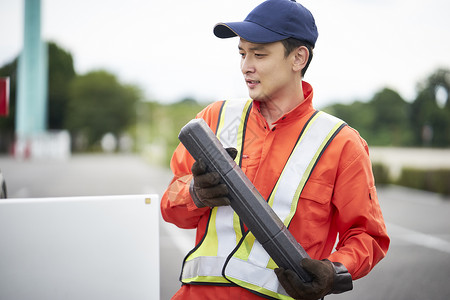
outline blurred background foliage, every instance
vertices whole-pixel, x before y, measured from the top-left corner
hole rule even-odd
[[[75,143],[74,146],[77,151],[84,150],[88,150],[98,143],[106,133],[111,133],[117,137],[126,131],[128,127],[136,123],[136,104],[142,98],[140,89],[135,86],[121,84],[115,76],[105,71],[93,71],[86,74],[75,77],[70,83],[68,91],[68,101],[66,107],[66,117],[63,123],[63,127],[69,130]]]
[[[47,126],[49,130],[68,130],[72,138],[72,152],[100,151],[101,138],[108,134],[112,134],[119,140],[124,136],[133,141],[131,150],[144,154],[152,162],[167,166],[173,151],[178,143],[178,134],[181,128],[209,103],[199,103],[194,99],[188,97],[175,103],[165,104],[155,99],[146,99],[138,86],[121,82],[115,75],[105,70],[94,70],[82,75],[75,72],[71,53],[52,42],[48,42],[49,81],[48,122]],[[361,134],[371,146],[413,147],[434,147],[445,148],[450,147],[450,70],[441,68],[436,70],[431,74],[424,74],[424,81],[417,83],[417,95],[415,99],[404,100],[394,89],[384,88],[374,94],[372,98],[347,104],[338,103],[321,109],[344,120]],[[10,76],[10,115],[6,118],[0,118],[0,153],[8,153],[14,142],[17,59],[0,67],[0,76]],[[410,179],[407,174],[415,173],[414,177],[447,176],[449,172],[440,171],[439,175],[417,175],[416,170],[404,170],[403,185],[415,181]],[[381,166],[374,166],[374,172],[379,183],[393,183]],[[448,176],[441,185],[449,187]],[[421,180],[420,185],[424,185],[425,180]]]

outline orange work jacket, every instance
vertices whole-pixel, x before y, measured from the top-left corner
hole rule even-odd
[[[290,223],[289,230],[313,259],[328,259],[334,262],[341,262],[347,269],[354,280],[364,276],[385,256],[389,246],[389,240],[376,193],[367,143],[360,137],[357,131],[346,125],[336,136],[324,152],[301,193],[296,213]],[[264,198],[268,198],[291,152],[304,125],[315,111],[312,104],[313,92],[309,83],[303,82],[303,88],[305,100],[295,108],[269,126],[259,110],[259,104],[256,100],[251,109],[247,124],[241,168]],[[205,232],[209,216],[210,208],[197,208],[193,202],[189,193],[189,186],[192,179],[191,168],[194,160],[181,143],[174,152],[171,162],[171,168],[175,176],[161,199],[161,210],[164,220],[182,228],[197,228],[196,237],[196,244],[200,242]],[[211,294],[211,299],[260,299],[260,297],[239,287],[223,287],[200,285],[183,285],[173,299],[210,299],[207,295]],[[214,131],[216,128],[222,102],[214,102],[196,116],[204,119]],[[339,240],[336,245],[336,238],[339,233]]]

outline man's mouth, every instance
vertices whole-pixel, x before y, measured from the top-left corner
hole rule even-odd
[[[260,81],[256,80],[254,80],[246,79],[246,84],[247,82],[248,87],[254,87],[260,83]]]
[[[249,83],[253,84],[260,83],[260,81],[256,80],[251,80],[247,79],[246,82]]]

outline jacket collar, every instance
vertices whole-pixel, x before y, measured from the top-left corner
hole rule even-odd
[[[313,96],[313,90],[312,86],[308,83],[302,80],[302,85],[304,97],[305,100],[290,111],[286,113],[273,123],[273,125],[278,124],[289,123],[297,120],[314,111],[312,102]],[[253,106],[252,110],[257,113],[262,117],[263,117],[261,113],[260,106],[261,102],[254,100],[253,102]]]

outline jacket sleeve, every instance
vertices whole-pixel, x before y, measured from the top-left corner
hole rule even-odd
[[[171,160],[170,167],[174,175],[173,178],[161,199],[161,211],[163,219],[167,222],[172,223],[181,228],[191,229],[196,228],[201,217],[211,209],[209,207],[199,208],[195,205],[190,195],[189,189],[192,178],[191,168],[195,160],[191,156],[184,146],[180,143],[174,152]],[[221,106],[220,101],[210,105],[198,114],[196,118],[202,118],[208,123],[211,128],[215,128],[217,121],[217,117]]]
[[[183,145],[180,144],[176,149],[171,160],[171,167],[174,177],[163,195],[161,202],[161,211],[163,219],[167,222],[172,223],[181,228],[185,228],[189,229],[196,228],[200,217],[210,208],[202,208],[200,209],[196,207],[190,195],[189,190],[190,183],[192,180],[192,174],[190,169],[194,161]]]
[[[335,262],[340,262],[347,268],[353,279],[357,279],[366,275],[386,254],[390,241],[386,229],[377,196],[367,145],[358,135],[359,140],[348,143],[344,149],[348,154],[339,167],[334,190],[333,201],[336,208],[336,224],[339,235],[339,241],[336,248],[336,252],[332,253],[328,259]]]

